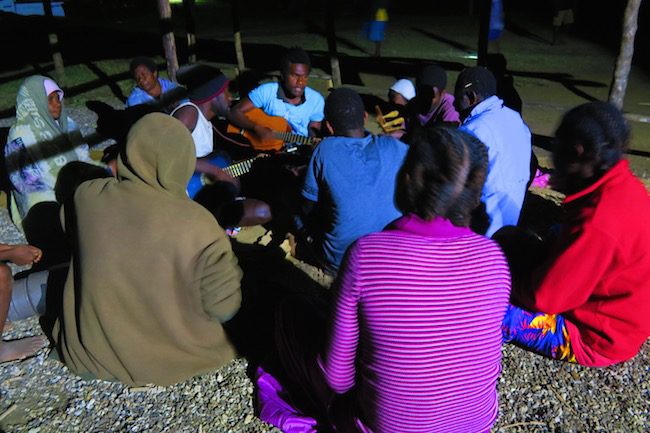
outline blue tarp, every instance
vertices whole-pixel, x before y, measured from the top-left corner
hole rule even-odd
[[[44,10],[42,1],[28,1],[0,0],[0,12],[16,13],[22,15],[44,15]],[[65,16],[63,5],[63,1],[51,1],[53,16]]]

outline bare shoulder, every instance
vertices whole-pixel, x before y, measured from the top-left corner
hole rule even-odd
[[[181,107],[174,111],[173,116],[179,120],[192,132],[196,126],[198,119],[198,110],[195,106],[191,105],[186,105]]]

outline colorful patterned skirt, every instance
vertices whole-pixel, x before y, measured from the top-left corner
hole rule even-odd
[[[560,315],[531,312],[509,304],[509,306],[502,324],[503,343],[512,343],[523,348],[553,359],[576,363],[576,359],[572,349],[569,335],[564,317]]]

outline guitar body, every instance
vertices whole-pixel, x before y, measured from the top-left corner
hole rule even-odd
[[[189,181],[187,187],[187,192],[189,197],[193,199],[194,197],[204,185],[208,184],[209,182],[204,174],[199,172],[195,171]],[[209,163],[223,169],[229,165],[228,159],[221,156],[215,156],[208,160]]]
[[[266,127],[278,133],[290,133],[292,129],[285,118],[267,115],[264,111],[258,108],[255,108],[245,113],[246,117],[255,123]],[[279,151],[283,149],[285,141],[280,138],[274,138],[265,140],[261,140],[255,135],[250,132],[229,124],[227,130],[228,133],[241,134],[250,141],[251,145],[255,150],[264,151]]]
[[[223,156],[218,155],[208,159],[208,162],[213,165],[220,168],[232,177],[239,177],[249,172],[254,161],[260,158],[269,157],[265,154],[260,154],[255,157],[233,163],[230,163],[229,159]],[[188,183],[187,188],[188,196],[193,199],[203,186],[213,183],[214,182],[203,173],[195,171]]]

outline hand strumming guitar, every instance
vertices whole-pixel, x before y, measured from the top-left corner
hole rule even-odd
[[[204,174],[215,181],[226,182],[231,183],[237,188],[238,192],[240,188],[240,183],[239,179],[233,177],[229,174],[220,168],[206,160],[201,159],[197,159],[196,166],[196,171]]]

